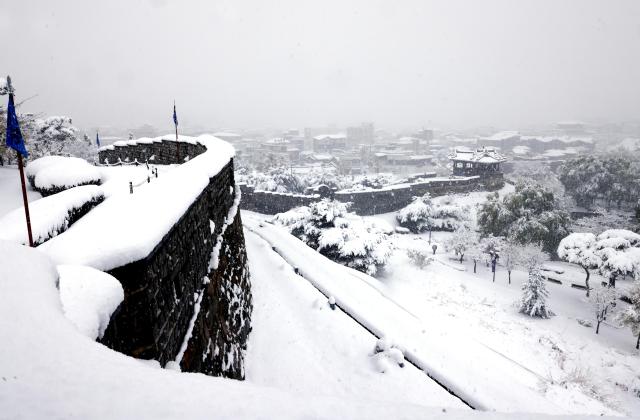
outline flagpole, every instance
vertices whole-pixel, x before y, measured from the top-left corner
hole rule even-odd
[[[177,160],[178,165],[180,162],[180,146],[178,138],[178,129],[177,122],[175,118],[176,112],[175,99],[174,102],[174,118],[175,132],[176,140]]]
[[[9,96],[9,103],[7,109],[7,133],[6,138],[7,146],[14,149],[17,155],[19,171],[21,182],[22,195],[27,227],[28,237],[30,247],[34,247],[31,225],[30,217],[24,172],[24,168],[22,154],[28,155],[20,130],[17,115],[15,111],[13,89],[10,76],[7,76],[6,80]]]
[[[18,159],[18,164],[21,181],[22,193],[27,227],[29,243],[29,247],[34,247],[30,217],[26,186],[23,165],[23,160],[22,155],[16,151]]]

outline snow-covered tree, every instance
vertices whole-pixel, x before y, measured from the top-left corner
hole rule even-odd
[[[523,294],[520,303],[520,312],[533,317],[549,318],[551,314],[547,306],[546,300],[549,294],[546,288],[546,281],[541,272],[543,262],[548,258],[539,245],[530,244],[520,247],[518,254],[519,264],[528,270],[528,277],[522,286]]]
[[[359,218],[341,222],[335,227],[323,230],[318,240],[318,252],[332,260],[370,275],[375,275],[386,264],[392,253],[392,244],[385,232],[370,221]]]
[[[448,249],[452,250],[455,254],[459,258],[461,264],[466,253],[473,245],[477,243],[477,235],[466,227],[463,226],[455,231],[447,241],[446,244]]]
[[[561,239],[569,234],[568,228],[570,221],[568,213],[562,209],[560,203],[556,200],[552,191],[540,185],[532,183],[521,183],[516,186],[515,192],[508,194],[501,200],[498,194],[490,194],[487,201],[481,205],[478,215],[478,222],[481,234],[485,236],[491,234],[495,236],[503,236],[520,244],[537,243],[542,243],[545,252],[555,252]]]
[[[609,279],[609,286],[615,287],[616,279],[621,276],[632,275],[638,278],[640,275],[640,235],[631,231],[620,229],[610,229],[599,234],[594,245],[594,253],[600,260],[598,267],[600,274]]]
[[[438,203],[434,203],[433,210],[433,214],[431,220],[432,226],[432,230],[437,231],[447,231],[452,232],[464,226],[469,228],[469,215],[472,209],[468,206],[461,206],[457,204],[449,197],[445,197]]]
[[[616,300],[617,296],[614,288],[609,286],[603,286],[598,284],[593,289],[590,295],[589,300],[592,306],[596,320],[597,325],[596,328],[596,334],[598,334],[600,325],[606,318],[616,304]]]
[[[606,155],[586,155],[567,161],[560,169],[559,179],[563,184],[568,194],[572,195],[578,204],[588,208],[594,205],[598,199],[604,201],[607,207],[614,203],[619,207],[622,202],[633,203],[640,197],[640,168],[633,164],[635,159],[627,154],[613,153]]]
[[[407,206],[396,213],[396,219],[400,226],[407,228],[414,233],[419,233],[427,231],[447,231],[452,232],[463,226],[468,224],[468,214],[470,209],[461,207],[452,202],[445,201],[440,203],[434,203],[431,199],[428,193],[421,197],[414,197],[413,201]]]
[[[427,231],[433,227],[432,219],[434,211],[434,207],[429,194],[428,193],[421,197],[414,197],[411,203],[396,213],[396,220],[398,221],[399,225],[408,229],[414,233],[419,233]]]
[[[517,266],[522,257],[522,246],[512,243],[506,243],[500,254],[500,259],[501,263],[505,268],[508,274],[508,283],[511,284],[511,273]]]
[[[388,236],[388,229],[372,220],[366,220],[355,214],[347,212],[347,205],[333,200],[323,199],[308,206],[296,209],[274,216],[274,221],[288,226],[292,234],[302,240],[309,246],[329,258],[344,265],[372,275],[376,274],[387,262],[391,254],[393,245]]]
[[[624,325],[629,327],[636,338],[636,349],[640,349],[640,281],[635,281],[629,292],[629,296],[631,304],[620,313],[618,319]]]
[[[548,311],[546,300],[548,296],[548,292],[546,288],[545,280],[539,269],[534,269],[529,271],[527,281],[524,282],[522,286],[523,294],[520,304],[520,312],[532,317],[549,318],[550,314],[549,309]]]
[[[35,159],[43,156],[54,155],[82,155],[91,146],[76,137],[77,130],[72,124],[72,118],[64,116],[54,116],[41,119],[36,121],[32,139],[28,146],[30,150],[31,157]]]
[[[558,257],[565,261],[578,265],[583,268],[586,273],[585,286],[586,284],[586,296],[589,297],[590,293],[590,287],[589,283],[590,275],[590,270],[598,268],[602,262],[601,258],[596,254],[595,250],[596,238],[594,234],[590,233],[573,233],[561,240],[557,251]]]

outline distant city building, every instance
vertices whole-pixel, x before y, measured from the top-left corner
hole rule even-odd
[[[316,153],[328,153],[335,150],[344,150],[346,147],[346,143],[347,135],[340,133],[342,134],[324,134],[313,137],[313,151]]]
[[[456,148],[449,158],[453,164],[453,175],[458,176],[486,176],[498,173],[502,173],[501,164],[507,160],[505,157],[492,148],[483,147],[474,149]]]
[[[425,141],[427,144],[431,142],[434,138],[434,130],[430,129],[424,129],[424,128],[420,130],[413,136]]]
[[[348,142],[352,144],[373,144],[375,139],[375,132],[373,123],[363,123],[359,126],[347,127],[346,134]]]

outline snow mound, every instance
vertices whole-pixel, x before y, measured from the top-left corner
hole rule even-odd
[[[77,186],[91,184],[99,185],[101,181],[100,171],[96,167],[81,159],[75,158],[63,158],[63,160],[54,161],[40,169],[35,173],[33,186],[40,191],[47,191],[53,193],[68,189]]]
[[[60,297],[65,315],[78,329],[84,335],[92,339],[102,338],[113,313],[124,299],[124,291],[119,281],[112,276],[108,274],[89,267],[68,265],[58,265]]]
[[[103,200],[104,196],[99,186],[87,185],[70,189],[38,200],[32,201],[29,205],[33,238],[35,246],[41,244],[67,230],[69,226],[85,213]],[[28,244],[28,239],[24,211],[23,207],[19,207],[0,218],[0,239],[6,240],[23,244]]]
[[[46,156],[34,160],[29,162],[26,166],[25,171],[25,175],[29,178],[34,178],[39,171],[49,166],[72,160],[77,160],[79,161],[83,159],[73,157],[55,156]]]

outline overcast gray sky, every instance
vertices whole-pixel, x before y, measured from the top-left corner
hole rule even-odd
[[[291,0],[274,1],[114,0],[104,1],[0,0],[0,72],[12,75],[19,98],[39,94],[25,106],[25,110],[73,116],[75,124],[84,127],[100,125],[136,126],[147,122],[171,129],[172,100],[177,99],[179,118],[185,123],[210,127],[308,126],[328,123],[349,124],[370,120],[387,127],[431,125],[468,127],[478,125],[513,127],[571,119],[594,121],[637,120],[640,114],[640,1],[634,0],[373,1],[313,1]]]

